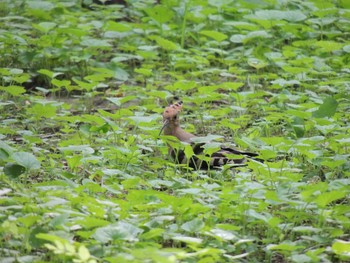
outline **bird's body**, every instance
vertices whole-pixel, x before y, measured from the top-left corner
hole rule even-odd
[[[180,126],[179,115],[182,108],[182,101],[167,106],[163,113],[163,125],[161,132],[163,131],[164,135],[173,136],[182,142],[189,143],[191,144],[194,154],[188,160],[184,151],[174,149],[170,146],[169,151],[174,160],[178,163],[186,164],[195,169],[211,169],[220,167],[226,164],[229,164],[235,167],[246,166],[247,158],[254,158],[259,154],[239,150],[231,147],[220,146],[218,150],[209,155],[205,153],[205,143],[195,143],[197,136],[183,130]]]

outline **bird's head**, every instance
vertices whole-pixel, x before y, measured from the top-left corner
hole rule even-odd
[[[169,135],[168,130],[171,131],[177,126],[179,126],[179,116],[182,108],[183,102],[181,101],[179,101],[166,107],[163,113],[163,125],[161,129],[160,134],[164,130],[165,135]]]

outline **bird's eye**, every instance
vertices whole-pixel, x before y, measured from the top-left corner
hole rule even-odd
[[[177,115],[176,116],[175,114],[174,119],[177,119]]]

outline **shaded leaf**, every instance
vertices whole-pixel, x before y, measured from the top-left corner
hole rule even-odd
[[[193,233],[200,231],[204,226],[204,222],[200,219],[199,218],[195,218],[194,220],[187,222],[181,225],[181,228],[186,231]]]
[[[35,169],[39,169],[40,167],[40,163],[32,153],[24,152],[17,152],[13,154],[12,157],[17,163],[18,164],[24,167],[28,170]]]
[[[26,171],[26,168],[23,166],[18,164],[12,163],[8,163],[4,166],[3,170],[5,174],[6,175],[11,178],[16,178],[22,174]]]
[[[323,102],[323,104],[319,106],[318,110],[314,111],[312,115],[313,117],[317,118],[332,117],[335,113],[337,109],[338,106],[338,102],[332,97],[327,97]]]

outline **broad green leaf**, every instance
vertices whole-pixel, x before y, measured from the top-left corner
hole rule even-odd
[[[121,221],[117,223],[111,224],[107,226],[96,229],[96,231],[93,236],[96,240],[102,243],[107,243],[105,242],[121,240],[132,242],[136,241],[139,234],[140,234],[144,231],[143,230],[137,227],[132,224]]]
[[[177,236],[173,236],[172,239],[175,240],[180,241],[185,243],[194,244],[199,244],[203,242],[203,239],[199,238],[189,237],[190,236],[185,236],[175,235]]]
[[[63,147],[59,147],[59,150],[61,151],[65,151],[82,152],[84,154],[93,154],[95,152],[93,148],[92,148],[88,145],[69,145],[71,146]]]
[[[274,245],[272,244],[267,246],[267,249],[269,250],[273,250],[290,251],[294,251],[303,247],[301,246],[290,243],[280,243],[282,244]]]
[[[208,134],[207,136],[203,137],[198,137],[200,136],[192,138],[191,137],[191,141],[195,142],[196,143],[207,143],[214,140],[222,139],[224,137],[220,135],[216,135]]]
[[[246,37],[246,35],[239,34],[235,34],[230,37],[230,41],[233,43],[243,43],[245,41]]]
[[[57,115],[56,114],[57,107],[54,106],[49,104],[44,105],[36,103],[32,108],[27,109],[27,113],[32,114],[35,119],[46,118],[51,118]]]
[[[341,43],[333,41],[319,41],[314,44],[317,48],[318,46],[322,52],[329,52],[336,51],[342,49],[344,45]]]
[[[218,42],[222,42],[224,40],[228,38],[228,36],[220,32],[216,31],[203,30],[203,31],[198,32],[203,35],[207,36],[213,39]]]
[[[0,90],[6,91],[8,93],[14,96],[18,96],[26,92],[26,90],[21,86],[12,85],[10,86],[5,86],[7,87],[0,86]]]
[[[267,62],[263,61],[259,59],[253,58],[249,58],[247,62],[249,66],[250,66],[256,69],[260,69],[266,67],[268,65]]]
[[[231,240],[235,240],[239,239],[237,237],[233,232],[217,228],[213,228],[215,229],[210,230],[210,233],[217,237],[221,240],[229,241]]]
[[[332,191],[330,192],[322,193],[316,198],[315,203],[324,208],[332,202],[345,197],[348,194],[344,191]]]
[[[125,103],[134,99],[138,97],[134,96],[126,96],[124,97],[119,97],[121,98],[113,97],[109,97],[106,99],[118,106],[120,106]]]
[[[153,75],[153,73],[151,69],[142,68],[138,68],[134,70],[136,73],[139,73],[146,77],[149,77]]]
[[[163,5],[157,5],[152,7],[144,9],[145,11],[148,15],[150,17],[156,21],[161,24],[165,23],[171,20],[174,14],[171,9],[170,9]]]
[[[42,233],[38,233],[36,236],[36,238],[42,239],[48,241],[55,243],[53,242],[57,241],[61,241],[59,242],[64,243],[68,242],[67,240],[61,237],[51,234]]]
[[[28,8],[33,9],[44,10],[46,13],[56,7],[55,6],[53,3],[39,0],[35,0],[27,2]]]
[[[73,81],[83,89],[87,91],[91,91],[92,90],[96,87],[98,83],[94,82],[86,82],[79,80],[76,78],[72,78]]]
[[[107,32],[108,31],[127,32],[133,29],[132,28],[132,27],[125,23],[121,23],[115,22],[111,20],[108,20],[105,25],[104,28]]]
[[[158,238],[162,236],[162,235],[165,231],[164,229],[158,228],[153,228],[151,229],[147,232],[144,233],[140,235],[140,238],[143,239],[149,240],[154,238]]]
[[[32,26],[40,31],[46,34],[51,30],[57,26],[57,24],[53,22],[42,22],[38,24],[33,24]]]
[[[195,81],[191,81],[183,80],[182,81],[178,81],[173,84],[174,90],[181,90],[185,91],[193,89],[197,86],[197,83]]]
[[[175,43],[171,41],[166,39],[159,36],[155,36],[157,37],[152,37],[152,39],[154,39],[160,47],[164,49],[165,50],[169,51],[173,51],[178,49],[178,47]]]
[[[39,72],[38,73],[45,75],[52,79],[58,76],[64,74],[60,72],[53,72],[49,70],[45,69],[41,69],[37,71]]]
[[[86,39],[82,40],[81,45],[90,48],[92,47],[97,48],[104,48],[113,46],[109,43],[109,41],[105,39],[88,38],[84,38]]]
[[[40,167],[40,163],[32,153],[24,152],[17,152],[12,155],[13,160],[17,162],[16,163],[22,166],[27,170],[35,169],[39,169]]]
[[[308,17],[305,14],[298,10],[289,11],[271,10],[260,10],[255,12],[255,16],[249,16],[256,19],[267,20],[286,20],[292,22],[296,22],[305,20]]]
[[[343,47],[343,50],[348,53],[350,53],[350,45],[347,45]]]
[[[12,163],[8,163],[4,166],[3,170],[5,174],[6,175],[11,178],[16,178],[22,174],[26,171],[26,168],[23,166],[19,164]]]
[[[87,261],[91,256],[89,251],[84,245],[80,245],[78,251],[79,259],[83,262],[87,262]]]
[[[323,104],[319,106],[318,110],[314,111],[312,114],[313,117],[318,118],[331,117],[335,114],[337,110],[338,104],[337,100],[332,97],[327,97],[323,102]]]
[[[201,230],[204,226],[204,222],[200,218],[196,218],[191,221],[185,223],[181,225],[181,228],[186,231],[191,233],[195,233]]]
[[[63,87],[68,87],[71,83],[71,81],[69,80],[64,80],[52,79],[51,83],[55,86],[60,88]]]
[[[350,258],[350,242],[342,240],[338,240],[334,242],[332,246],[332,250],[333,250],[335,254],[347,257],[348,258]]]

